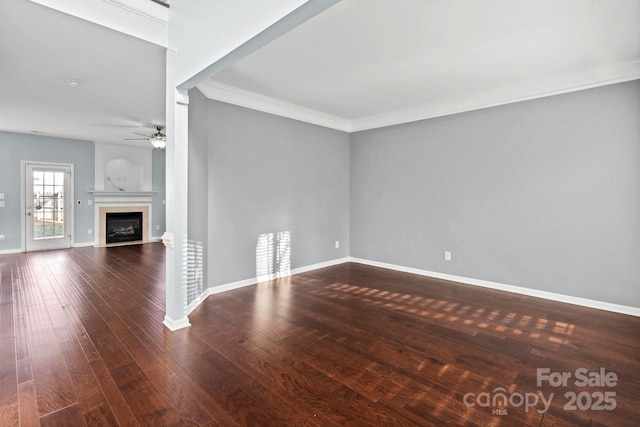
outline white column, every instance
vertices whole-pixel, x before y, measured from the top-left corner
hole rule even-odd
[[[165,242],[166,248],[166,310],[164,324],[173,331],[190,325],[187,315],[186,282],[186,273],[183,261],[186,255],[186,247],[188,231],[188,125],[188,97],[186,91],[177,89],[168,82],[166,113],[167,120],[166,127],[167,144],[166,151],[166,212],[167,230]],[[168,54],[168,62],[172,55]]]

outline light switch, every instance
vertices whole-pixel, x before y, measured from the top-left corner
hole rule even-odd
[[[5,207],[5,203],[4,201],[0,201],[0,208],[4,208]]]
[[[5,198],[5,193],[0,193],[0,200],[4,200]]]

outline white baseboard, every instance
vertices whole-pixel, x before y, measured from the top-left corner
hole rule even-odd
[[[310,265],[297,268],[291,270],[286,273],[272,276],[261,276],[239,281],[207,288],[193,301],[187,306],[187,315],[197,308],[208,296],[248,286],[250,286],[267,281],[274,280],[282,277],[286,277],[335,265],[351,261],[349,257],[345,257],[337,259]]]
[[[244,280],[221,285],[212,287],[206,289],[193,301],[187,306],[187,316],[204,301],[208,296],[244,287],[254,285],[260,282],[255,278]]]
[[[190,326],[190,323],[188,317],[186,316],[180,319],[176,320],[173,319],[167,315],[166,314],[163,323],[169,330],[173,331],[184,328]]]
[[[544,291],[477,279],[470,278],[408,267],[363,259],[350,257],[348,261],[362,264],[425,276],[472,285],[499,290],[556,301],[613,312],[640,317],[640,308],[616,304],[572,296]]]
[[[0,250],[0,255],[8,254],[12,254],[24,252],[24,249],[20,248],[14,248],[16,249],[12,249]]]
[[[295,269],[291,270],[291,275],[294,275],[323,268],[348,262],[350,261],[350,257],[341,258],[328,261],[307,266],[300,267]]]
[[[73,243],[72,246],[73,248],[86,247],[91,247],[95,245],[95,242],[91,241],[93,242],[75,243]]]
[[[107,245],[98,245],[93,241],[90,242],[74,243],[70,246],[73,248],[90,247],[107,247]],[[24,248],[16,248],[14,249],[0,250],[0,255],[7,254],[11,254],[25,252]],[[152,238],[143,242],[144,243],[148,243],[160,241],[160,238],[152,237]]]

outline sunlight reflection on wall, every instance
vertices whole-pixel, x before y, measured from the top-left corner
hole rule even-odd
[[[204,290],[204,282],[203,277],[204,273],[203,262],[203,242],[192,240],[185,240],[185,250],[183,254],[183,284],[186,288],[184,294],[186,301],[185,307],[197,300],[201,295]]]
[[[256,276],[258,282],[267,281],[290,275],[290,267],[291,239],[289,230],[275,233],[265,233],[260,235],[256,247]]]

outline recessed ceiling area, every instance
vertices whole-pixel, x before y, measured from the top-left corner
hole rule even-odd
[[[211,98],[346,131],[368,129],[601,85],[640,78],[640,0],[482,0],[343,0],[317,16],[201,83],[198,87]],[[100,143],[145,144],[124,139],[136,137],[133,132],[153,134],[156,124],[164,124],[166,48],[26,0],[5,0],[0,18],[0,130],[90,140]]]
[[[152,134],[154,128],[145,125],[165,123],[165,48],[26,0],[5,0],[0,18],[0,130],[21,133],[34,133],[67,138],[89,140],[97,142],[147,146],[147,141],[124,141],[125,138],[136,138],[135,131]]]
[[[637,0],[548,0],[526,1],[498,0],[477,1],[473,0],[343,0],[319,15],[212,77],[199,87],[208,97],[349,131],[377,127],[627,80],[640,78],[640,4]]]

